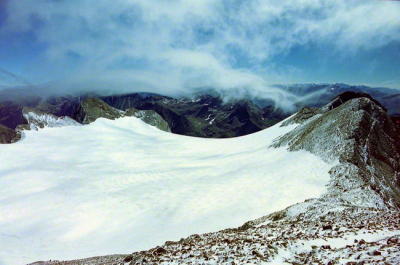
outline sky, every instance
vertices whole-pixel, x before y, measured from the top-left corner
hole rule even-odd
[[[122,92],[145,91],[168,94],[184,93],[203,88],[214,88],[224,91],[238,91],[242,89],[263,93],[271,92],[271,84],[310,83],[343,83],[400,88],[400,1],[340,0],[331,1],[317,0],[142,0],[0,0],[0,85],[32,84],[46,85],[55,90],[80,91],[113,91]]]

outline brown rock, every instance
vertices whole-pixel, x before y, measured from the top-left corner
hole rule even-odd
[[[123,261],[125,262],[129,262],[132,261],[133,257],[132,255],[129,255],[125,257]]]
[[[167,251],[162,247],[157,247],[154,251],[153,253],[156,255],[161,255],[166,253]]]
[[[380,256],[381,254],[381,252],[377,250],[373,251],[372,255],[376,256]]]

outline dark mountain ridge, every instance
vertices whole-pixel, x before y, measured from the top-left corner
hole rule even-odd
[[[310,84],[306,85],[276,86],[296,97],[295,109],[290,111],[282,108],[270,99],[259,98],[235,99],[227,100],[215,90],[210,89],[206,92],[199,92],[189,97],[176,98],[150,93],[135,93],[119,95],[101,96],[90,94],[78,96],[54,96],[42,99],[30,91],[30,96],[15,92],[0,91],[0,125],[14,130],[20,125],[28,124],[22,113],[24,107],[34,108],[38,111],[51,114],[60,117],[67,116],[81,123],[81,117],[82,102],[89,98],[96,98],[106,105],[122,111],[132,108],[140,110],[149,110],[154,111],[158,114],[167,122],[171,132],[183,135],[212,138],[221,138],[241,136],[259,131],[275,124],[305,106],[320,107],[328,103],[331,99],[344,92],[351,91],[362,93],[367,93],[381,102],[396,121],[400,124],[400,93],[394,89],[372,88],[365,86],[353,86],[342,84]]]

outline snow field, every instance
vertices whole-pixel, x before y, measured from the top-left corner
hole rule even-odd
[[[323,193],[329,180],[328,170],[333,166],[305,151],[289,152],[284,148],[270,148],[271,141],[296,127],[292,125],[284,127],[275,126],[251,135],[228,139],[208,139],[189,137],[163,132],[133,117],[126,117],[115,120],[100,119],[86,126],[69,126],[57,128],[45,128],[38,131],[26,131],[24,139],[14,144],[0,146],[0,264],[22,264],[39,260],[56,259],[74,259],[105,254],[124,253],[150,248],[169,240],[177,240],[190,234],[216,231],[226,228],[239,226],[248,221],[312,197],[317,197]]]

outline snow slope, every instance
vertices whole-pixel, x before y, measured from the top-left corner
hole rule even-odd
[[[282,127],[278,124],[270,128],[248,136],[228,139],[210,139],[187,137],[161,131],[134,117],[126,117],[115,120],[100,119],[89,125],[42,129],[38,131],[26,131],[24,139],[14,144],[0,146],[0,264],[20,264],[46,259],[68,259],[116,253],[127,253],[152,247],[167,240],[176,240],[194,233],[208,232],[241,225],[246,221],[281,209],[310,197],[322,195],[329,180],[328,170],[334,166],[305,151],[289,152],[284,148],[270,148],[273,139],[293,129],[296,125]]]
[[[46,113],[42,113],[31,111],[27,110],[29,111],[24,111],[23,115],[24,117],[27,121],[31,130],[36,130],[45,127],[54,127],[75,126],[79,126],[80,124],[68,116],[58,117],[54,115]]]

